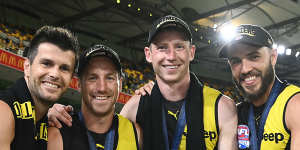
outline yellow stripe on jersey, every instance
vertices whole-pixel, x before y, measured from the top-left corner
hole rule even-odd
[[[264,127],[264,132],[262,141],[261,145],[261,149],[285,149],[290,138],[290,134],[286,129],[284,125],[285,120],[284,116],[285,112],[285,108],[289,99],[295,94],[298,92],[300,92],[300,88],[298,87],[293,85],[289,85],[280,93],[272,107],[268,115],[265,126]]]
[[[117,150],[137,150],[137,147],[133,124],[127,119],[120,115],[118,115],[119,122],[119,126],[118,131],[119,137],[118,141]]]
[[[218,137],[217,124],[216,115],[218,115],[219,114],[215,114],[217,108],[216,105],[217,99],[221,93],[217,90],[209,87],[208,86],[204,86],[203,90],[204,96],[204,118],[203,116],[204,121],[205,139],[206,149],[209,150],[213,150],[217,145]]]
[[[215,115],[215,109],[217,109],[216,104],[218,98],[221,93],[217,90],[214,89],[207,86],[204,86],[203,89],[203,107],[204,105],[203,115],[204,115],[203,119],[205,134],[204,132],[206,148],[208,150],[213,150],[217,145],[218,138],[217,123],[218,120],[214,120],[216,119]],[[187,130],[187,126],[185,126],[184,132],[182,136],[181,142],[179,148],[179,150],[186,150],[186,140]]]

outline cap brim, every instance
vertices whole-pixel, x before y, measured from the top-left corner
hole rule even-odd
[[[255,42],[256,41],[253,41],[245,39],[241,39],[239,40],[233,40],[229,42],[226,43],[219,48],[218,53],[218,57],[221,58],[228,58],[227,54],[228,52],[228,46],[238,43],[244,43],[257,46],[264,46],[263,44]]]
[[[174,22],[176,21],[172,22],[167,22],[155,30],[154,31],[148,39],[148,43],[150,44],[157,35],[159,33],[165,29],[168,28],[173,28],[178,30],[185,31],[186,35],[190,36],[188,38],[188,39],[191,43],[192,38],[192,34],[190,30],[185,27],[185,26],[178,22]],[[171,24],[176,24],[173,26],[171,26]]]

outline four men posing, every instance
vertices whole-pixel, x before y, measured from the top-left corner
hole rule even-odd
[[[144,49],[147,62],[152,64],[156,77],[156,81],[151,93],[143,96],[135,95],[124,107],[121,113],[124,117],[114,114],[114,105],[121,89],[122,77],[122,68],[117,54],[111,49],[103,45],[97,45],[85,51],[80,57],[78,72],[82,97],[82,104],[81,111],[73,115],[72,127],[66,127],[64,124],[62,129],[50,128],[49,133],[48,149],[140,149],[172,149],[176,150],[195,149],[237,149],[237,127],[238,129],[239,149],[274,149],[287,148],[296,149],[299,144],[299,122],[296,116],[299,112],[300,87],[283,83],[276,77],[274,70],[277,58],[277,52],[272,48],[273,40],[269,33],[260,27],[252,25],[241,25],[235,38],[224,46],[221,50],[219,56],[227,58],[231,68],[234,82],[245,97],[245,102],[238,105],[238,119],[234,102],[216,90],[202,84],[190,70],[189,66],[195,55],[195,47],[192,43],[192,36],[189,26],[179,18],[170,15],[161,18],[154,23],[149,33],[149,46]],[[33,135],[37,135],[35,128],[31,129],[43,116],[47,112],[49,104],[58,99],[61,94],[66,88],[71,78],[75,63],[75,53],[70,51],[77,48],[71,48],[48,41],[43,41],[35,47],[40,49],[33,55],[29,55],[32,59],[31,63],[25,63],[25,79],[22,88],[19,82],[16,88],[26,89],[26,83],[29,90],[27,93],[13,93],[14,89],[1,95],[0,110],[6,116],[0,116],[1,121],[6,121],[0,129],[1,136],[0,143],[8,149],[17,149],[31,143],[30,149],[39,139],[38,135],[34,142]],[[62,118],[61,116],[69,118],[64,109],[61,115],[50,110],[49,117],[53,121],[53,117]],[[20,114],[25,108],[33,111],[32,118],[25,121],[28,114]],[[53,60],[45,56],[56,55],[61,52],[63,60],[58,57]],[[25,144],[24,139],[17,139],[19,135],[31,137]],[[250,142],[244,139],[242,141],[242,136],[250,136]],[[14,101],[16,99],[33,100],[24,102]],[[44,52],[45,58],[41,56],[40,51]],[[19,120],[25,123],[19,126]],[[30,127],[30,133],[24,130]],[[143,130],[143,143],[141,137]],[[26,95],[24,98],[18,95]],[[69,119],[65,123],[70,124]],[[66,58],[70,58],[69,62]]]

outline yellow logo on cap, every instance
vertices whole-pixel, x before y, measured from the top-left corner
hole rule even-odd
[[[240,31],[239,31],[241,35],[255,36],[256,35],[256,31],[255,30],[250,28],[251,29],[247,28],[240,28]]]

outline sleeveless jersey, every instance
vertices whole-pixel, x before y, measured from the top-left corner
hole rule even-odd
[[[261,148],[262,150],[267,149],[285,149],[290,146],[289,145],[291,136],[290,137],[290,132],[287,128],[285,122],[285,116],[286,106],[289,101],[291,97],[298,93],[300,93],[300,88],[296,86],[292,85],[288,85],[279,95],[276,100],[269,112],[264,128],[263,139],[262,137]]]
[[[113,125],[118,132],[115,132],[114,143],[114,150],[128,150],[126,149],[134,150],[138,150],[137,134],[136,129],[133,123],[120,115],[115,115],[114,118]],[[87,136],[87,131],[79,120],[77,114],[75,114],[71,117],[73,118],[73,123],[72,127],[67,127],[65,126],[62,128],[60,130],[63,140],[63,142],[64,150],[76,150],[89,149],[88,137]],[[96,141],[96,148],[100,150],[100,149],[104,149],[104,143],[106,142],[100,143]]]
[[[204,132],[206,148],[208,150],[212,150],[217,149],[217,145],[219,133],[218,120],[218,103],[221,96],[221,93],[215,89],[209,87],[204,85],[203,88],[203,109],[204,114],[203,118],[204,126]],[[185,126],[184,132],[182,136],[181,142],[179,148],[179,150],[186,150],[186,140],[187,130],[187,126]]]
[[[13,140],[11,144],[11,150],[22,150],[26,149],[36,150],[47,149],[47,142],[48,138],[47,133],[48,120],[46,115],[40,120],[36,123],[35,116],[34,103],[29,91],[26,83],[24,78],[20,78],[22,79],[17,80],[15,84],[10,88],[5,91],[0,93],[0,99],[7,103],[10,106],[14,116],[15,122],[15,135]]]

